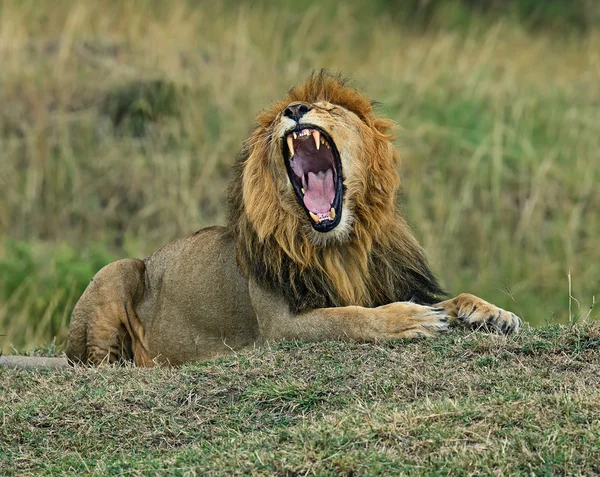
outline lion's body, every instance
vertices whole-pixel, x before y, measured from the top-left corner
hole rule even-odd
[[[114,360],[127,350],[126,358],[131,356],[127,327],[135,312],[146,337],[136,361],[140,364],[149,358],[176,365],[195,360],[203,360],[254,344],[259,338],[258,323],[250,301],[247,280],[242,277],[235,262],[235,242],[225,227],[212,227],[171,243],[155,252],[143,261],[127,259],[108,265],[96,275],[74,310],[71,322],[71,335],[81,334],[80,329],[89,328],[89,316],[94,313],[107,315],[94,320],[99,323],[110,321],[110,316],[119,316],[116,326],[122,331],[117,334],[111,333],[115,326],[111,326],[105,337],[98,339],[95,362],[105,359],[107,349],[114,353]],[[71,360],[87,361],[88,348],[79,346],[81,340],[70,339],[66,352]],[[88,297],[92,300],[99,296],[111,304],[106,310],[98,302],[86,307]],[[101,293],[97,292],[100,285],[105,288]],[[129,326],[133,331],[136,324],[132,322]],[[127,310],[127,302],[131,302],[131,309]],[[128,278],[124,284],[123,275]]]
[[[258,123],[237,162],[229,191],[229,218],[227,227],[212,227],[167,245],[143,260],[126,259],[108,265],[95,276],[77,304],[72,315],[66,353],[71,361],[97,364],[131,359],[140,366],[166,362],[175,365],[196,360],[203,360],[273,340],[290,339],[314,340],[343,339],[372,341],[417,336],[430,336],[447,329],[451,321],[512,332],[518,329],[520,322],[516,316],[469,294],[441,302],[443,294],[427,264],[425,256],[395,204],[399,180],[396,169],[399,157],[388,132],[394,123],[374,115],[370,100],[337,78],[323,73],[314,75],[257,118]]]

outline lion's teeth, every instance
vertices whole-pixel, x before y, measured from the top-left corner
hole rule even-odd
[[[293,132],[293,138],[296,139],[297,139],[298,136],[296,132]]]
[[[314,139],[316,148],[318,151],[320,147],[320,132],[316,130],[313,130],[312,135]]]
[[[288,135],[287,138],[287,142],[290,153],[290,158],[294,156],[294,152],[293,141],[292,137]]]
[[[335,213],[335,209],[332,207],[329,213],[329,215],[332,220],[335,219],[336,214]]]
[[[310,211],[309,212],[310,216],[315,223],[319,223],[319,219],[318,215]]]
[[[301,191],[304,196],[306,193],[305,189],[303,188],[301,188]]]

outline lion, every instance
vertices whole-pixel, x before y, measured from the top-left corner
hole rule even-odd
[[[209,227],[166,245],[143,260],[123,259],[107,265],[96,274],[77,303],[71,317],[66,353],[69,362],[96,365],[131,361],[139,366],[176,365],[216,357],[278,340],[349,340],[369,342],[438,335],[454,324],[509,333],[518,332],[522,321],[515,315],[468,293],[447,299],[430,269],[424,254],[397,205],[399,154],[392,141],[395,122],[376,115],[372,101],[340,76],[320,70],[257,116],[256,125],[237,159],[227,194],[228,215],[226,226]]]

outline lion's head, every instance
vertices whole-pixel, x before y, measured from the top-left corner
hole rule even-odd
[[[310,76],[307,81],[291,89],[286,97],[257,116],[257,125],[240,155],[229,192],[229,227],[237,235],[237,259],[242,270],[265,286],[283,291],[295,312],[308,308],[352,305],[375,306],[393,301],[415,299],[421,302],[433,302],[443,293],[429,270],[421,249],[395,206],[395,198],[400,183],[396,168],[400,158],[392,142],[393,121],[376,116],[371,101],[340,77],[321,71]]]

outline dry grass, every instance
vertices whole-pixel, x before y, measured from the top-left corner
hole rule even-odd
[[[551,326],[540,329],[526,329],[517,337],[453,332],[437,340],[401,341],[378,346],[336,342],[305,345],[289,342],[220,360],[177,369],[87,368],[55,372],[0,371],[0,465],[3,475],[287,475],[590,475],[600,473],[600,394],[600,326],[586,322],[572,327]]]
[[[399,122],[398,144],[403,152],[404,209],[422,240],[434,267],[450,292],[470,291],[523,315],[530,323],[569,319],[566,272],[573,275],[574,314],[585,315],[594,295],[598,295],[600,270],[599,222],[600,180],[600,89],[600,34],[593,29],[582,36],[531,34],[508,22],[482,23],[460,32],[441,29],[417,35],[384,15],[357,15],[357,4],[310,6],[304,11],[263,4],[233,6],[225,0],[203,4],[147,2],[1,2],[0,7],[0,170],[0,231],[0,279],[12,284],[0,289],[0,334],[6,334],[0,348],[7,351],[11,343],[30,346],[63,336],[74,298],[91,275],[89,263],[124,255],[142,257],[167,241],[224,219],[223,192],[228,171],[258,111],[317,67],[345,71],[363,89],[382,103],[381,112]],[[16,266],[9,239],[25,245],[30,268]],[[105,251],[94,255],[94,246]]]

